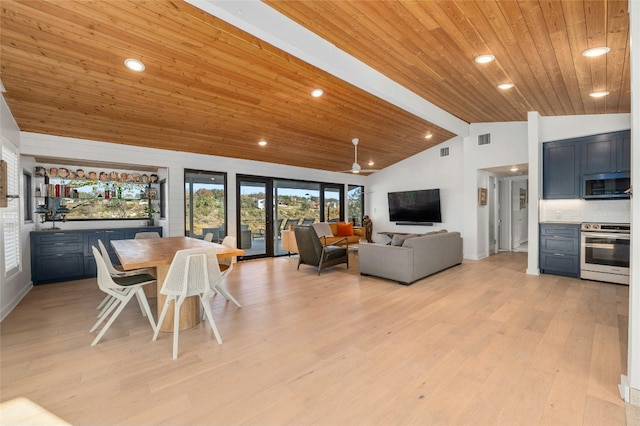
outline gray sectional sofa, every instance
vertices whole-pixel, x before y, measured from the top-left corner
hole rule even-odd
[[[359,260],[359,270],[362,275],[371,275],[397,281],[402,284],[410,284],[422,278],[461,263],[463,259],[462,239],[459,232],[448,232],[444,230],[427,234],[420,236],[416,235],[406,236],[398,238],[394,235],[392,243],[401,245],[388,245],[372,243],[360,243],[358,256]]]

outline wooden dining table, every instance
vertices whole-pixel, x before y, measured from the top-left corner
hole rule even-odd
[[[170,266],[177,251],[187,249],[216,247],[218,258],[241,256],[245,254],[244,250],[188,237],[169,237],[163,238],[112,240],[111,244],[124,270],[130,270],[144,268],[149,269],[151,274],[155,276],[157,281],[156,290],[157,304],[157,312],[160,313],[166,299],[164,295],[160,294],[160,290],[168,272]],[[183,330],[197,325],[200,321],[200,312],[199,299],[196,295],[186,299],[180,310],[179,329]],[[173,331],[174,306],[170,306],[163,323],[159,325],[161,331],[169,332]]]

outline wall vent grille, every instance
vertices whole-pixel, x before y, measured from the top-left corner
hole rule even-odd
[[[491,143],[491,135],[489,134],[483,134],[478,136],[478,145],[486,145]]]
[[[440,149],[440,157],[444,157],[449,156],[449,147],[444,147]]]

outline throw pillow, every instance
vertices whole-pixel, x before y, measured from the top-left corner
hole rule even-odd
[[[412,239],[418,237],[420,237],[420,235],[416,234],[410,234],[412,235],[407,235],[402,244],[400,244],[404,247],[412,247],[411,242]],[[408,243],[410,244],[407,244]]]
[[[338,236],[342,237],[346,237],[354,235],[353,234],[353,222],[345,223],[339,222],[338,225]]]
[[[394,246],[402,246],[405,240],[411,238],[417,237],[419,235],[415,234],[408,234],[406,235],[394,234],[392,238],[391,245]]]
[[[329,224],[326,222],[319,222],[321,223],[316,223],[312,224],[312,226],[316,232],[319,238],[324,237],[333,237],[333,233],[331,228]]]

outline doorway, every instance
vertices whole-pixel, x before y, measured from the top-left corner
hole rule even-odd
[[[518,177],[498,178],[496,199],[498,200],[497,215],[493,220],[498,232],[497,238],[499,251],[522,251],[526,252],[528,249],[528,181],[527,176],[516,176]]]
[[[238,205],[237,212],[237,247],[246,251],[244,259],[273,256],[274,252],[273,211],[272,183],[271,179],[245,176],[239,176],[237,182],[237,201]]]
[[[489,225],[488,229],[489,245],[489,255],[498,253],[497,232],[499,224],[499,217],[497,212],[499,205],[496,195],[497,191],[497,180],[495,176],[489,176],[489,188],[488,192],[489,208]]]

